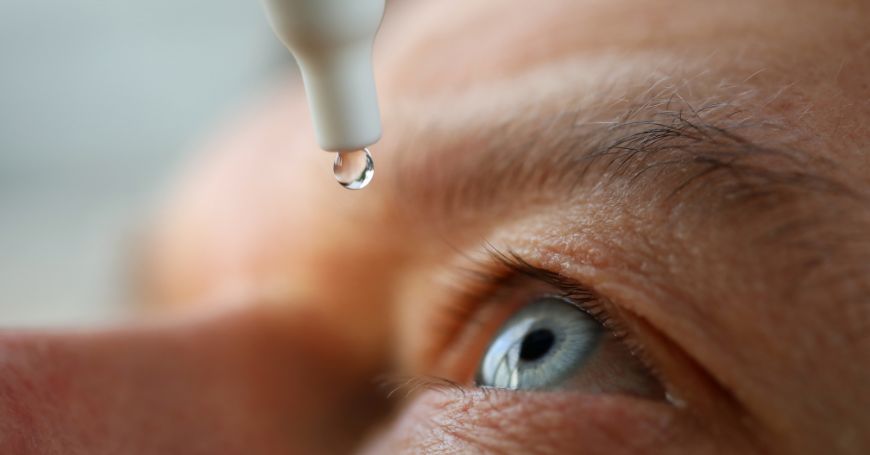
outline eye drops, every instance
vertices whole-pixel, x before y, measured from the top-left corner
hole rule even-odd
[[[360,150],[338,152],[334,162],[333,169],[336,180],[345,188],[353,190],[361,189],[367,186],[372,179],[374,174],[374,166],[372,157],[367,147]]]

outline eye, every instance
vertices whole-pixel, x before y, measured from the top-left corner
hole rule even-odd
[[[477,378],[478,385],[514,389],[548,388],[561,383],[583,364],[601,337],[602,329],[596,321],[569,303],[557,298],[543,298],[524,307],[509,319],[497,333],[482,359]]]
[[[630,353],[626,345],[588,313],[564,298],[547,296],[535,299],[518,310],[497,330],[483,356],[476,375],[476,382],[478,386],[512,389],[539,389],[570,388],[593,392],[625,393],[644,396],[657,397],[662,395],[662,388],[642,363]]]

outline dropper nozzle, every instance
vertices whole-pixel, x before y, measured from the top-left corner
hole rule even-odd
[[[318,143],[323,150],[340,152],[362,149],[378,141],[381,135],[381,125],[372,65],[372,46],[384,12],[384,0],[264,0],[273,29],[295,57],[301,71]]]

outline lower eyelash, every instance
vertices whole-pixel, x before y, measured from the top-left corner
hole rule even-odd
[[[387,399],[395,399],[404,400],[412,396],[421,391],[445,391],[465,393],[468,388],[454,381],[441,377],[429,375],[388,375],[378,378],[379,388],[384,391]]]

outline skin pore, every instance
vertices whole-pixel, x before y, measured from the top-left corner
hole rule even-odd
[[[7,333],[0,336],[0,453],[325,453],[355,450],[377,453],[865,453],[870,449],[870,369],[860,359],[870,358],[870,268],[870,160],[866,155],[870,114],[870,11],[859,2],[483,1],[401,1],[390,4],[375,54],[385,136],[374,148],[376,178],[363,192],[346,192],[330,177],[332,157],[317,151],[301,89],[295,84],[256,109],[194,161],[156,224],[141,271],[142,297],[153,310],[190,312],[172,323],[85,333]],[[567,284],[594,296],[596,312],[667,392],[659,398],[569,388],[512,391],[474,388],[470,379],[496,329],[541,289]],[[497,279],[470,280],[468,271],[489,277],[515,274],[498,257],[519,257],[533,276],[506,290]],[[390,397],[374,383],[386,373],[397,392]]]

